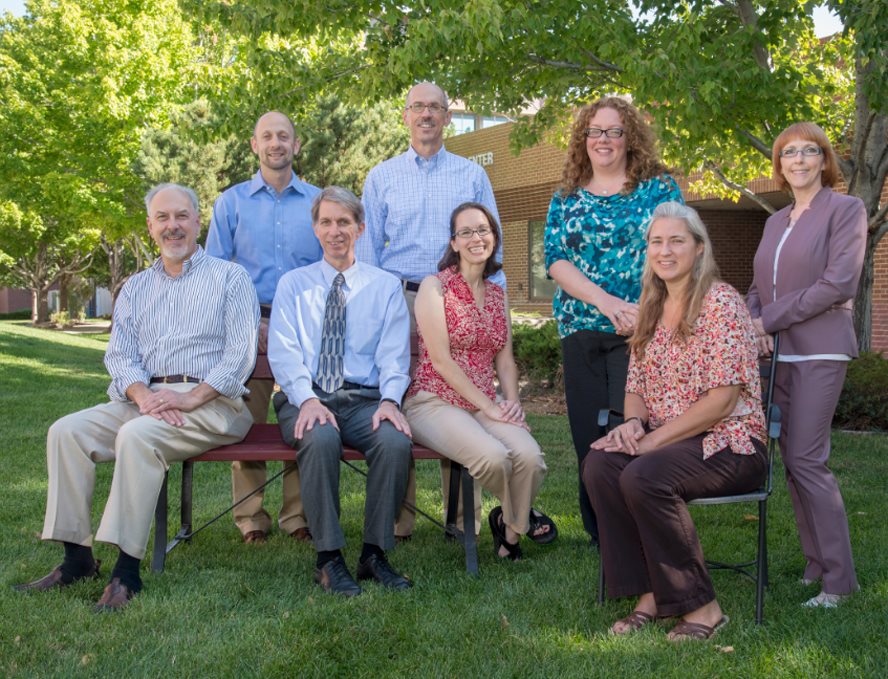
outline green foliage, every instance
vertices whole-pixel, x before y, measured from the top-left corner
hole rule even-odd
[[[553,386],[560,386],[562,378],[561,346],[556,321],[550,320],[541,324],[513,323],[512,328],[513,350],[520,374],[523,378]]]
[[[888,361],[881,353],[867,352],[849,363],[844,386],[833,420],[834,426],[848,429],[888,431]]]

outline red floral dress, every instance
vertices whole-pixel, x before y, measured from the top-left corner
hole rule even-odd
[[[637,394],[644,400],[650,417],[649,426],[654,429],[681,415],[708,390],[725,385],[743,385],[733,413],[710,429],[703,440],[704,459],[727,447],[735,454],[751,455],[756,452],[750,438],[766,441],[766,430],[763,412],[754,332],[746,306],[737,291],[726,283],[715,283],[705,297],[692,336],[685,342],[673,341],[672,332],[660,323],[645,350],[643,361],[637,361],[634,351],[630,359],[626,391]]]
[[[445,319],[449,338],[451,356],[471,381],[491,400],[495,400],[494,373],[494,358],[505,345],[507,338],[506,314],[503,289],[495,284],[485,280],[485,297],[483,310],[476,305],[471,289],[456,267],[452,267],[437,274],[443,289]],[[418,329],[419,357],[414,379],[406,395],[411,396],[422,390],[433,393],[446,402],[467,410],[476,411],[476,406],[458,394],[434,368],[420,330]]]

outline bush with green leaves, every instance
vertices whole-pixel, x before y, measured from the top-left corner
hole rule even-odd
[[[847,429],[888,431],[888,361],[881,353],[865,352],[857,359],[850,362],[844,386],[833,421],[833,426]]]
[[[538,325],[521,323],[515,323],[512,327],[514,353],[521,377],[531,381],[540,383],[544,386],[560,386],[562,378],[561,345],[555,321],[551,320]]]

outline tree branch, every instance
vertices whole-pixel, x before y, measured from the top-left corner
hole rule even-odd
[[[753,134],[746,130],[741,129],[737,129],[737,132],[751,143],[753,147],[760,151],[764,156],[770,160],[772,159],[772,149],[763,141]]]
[[[736,6],[737,12],[742,23],[757,30],[758,16],[752,3],[750,0],[738,0]],[[753,55],[756,62],[763,70],[770,71],[770,57],[767,51],[762,45],[757,42],[753,47]]]
[[[712,161],[705,161],[704,166],[715,174],[723,184],[737,191],[763,208],[769,214],[774,214],[777,210],[770,203],[747,188],[746,186],[733,181],[728,178],[717,164]]]
[[[888,221],[886,221],[886,217],[888,217],[888,201],[880,207],[880,208],[868,221],[868,229],[876,234],[874,238],[877,242],[888,228]]]
[[[528,53],[527,57],[531,62],[547,66],[577,71],[604,71],[623,72],[620,68],[596,58],[595,56],[591,58],[600,65],[586,65],[565,61],[548,59],[532,53]]]

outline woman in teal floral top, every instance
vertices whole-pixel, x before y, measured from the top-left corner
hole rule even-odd
[[[623,98],[607,97],[581,108],[574,124],[560,189],[554,195],[548,213],[545,237],[545,255],[548,274],[558,285],[553,301],[553,313],[558,322],[562,345],[566,404],[575,448],[580,469],[591,444],[597,437],[597,412],[603,408],[622,409],[628,363],[626,338],[634,329],[646,248],[645,235],[652,211],[662,202],[683,200],[678,187],[657,155],[654,135],[636,108]],[[598,533],[594,512],[583,484],[579,483],[579,501],[584,527],[597,545]]]

